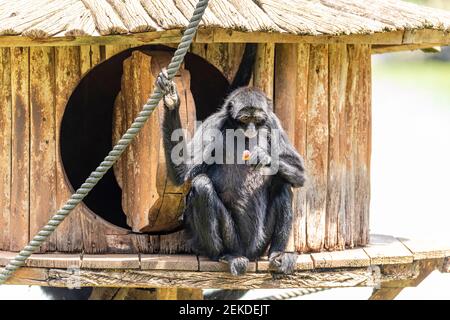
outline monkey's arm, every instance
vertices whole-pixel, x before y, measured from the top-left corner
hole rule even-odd
[[[186,145],[186,138],[183,132],[179,113],[180,101],[176,86],[174,82],[168,79],[167,71],[164,68],[163,70],[156,79],[156,84],[164,94],[163,98],[164,108],[164,117],[162,127],[164,149],[168,173],[169,176],[176,185],[184,184],[186,173],[188,169],[185,161],[181,161],[180,156],[175,160],[172,154],[175,147],[180,147],[184,150],[187,150]],[[177,141],[171,137],[177,135],[182,141]]]
[[[291,144],[286,134],[283,130],[280,130],[280,143],[278,144],[279,148],[279,175],[285,180],[289,183],[295,188],[301,187],[305,184],[304,162],[302,158]]]

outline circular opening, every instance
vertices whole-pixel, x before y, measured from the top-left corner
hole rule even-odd
[[[121,88],[121,80],[123,69],[123,61],[129,57],[134,50],[151,51],[155,50],[174,51],[174,49],[161,46],[143,46],[124,51],[103,62],[92,69],[80,82],[72,94],[67,104],[61,125],[60,141],[62,162],[69,182],[75,189],[79,187],[104,158],[112,147],[112,121],[114,101]],[[217,110],[222,103],[229,87],[229,83],[220,71],[201,57],[188,53],[185,60],[185,68],[191,73],[191,89],[196,106],[197,119],[201,121]],[[121,202],[121,190],[114,175],[113,170],[109,170],[104,177],[84,200],[87,207],[98,216],[119,227],[130,229],[126,222],[126,216],[122,209]]]

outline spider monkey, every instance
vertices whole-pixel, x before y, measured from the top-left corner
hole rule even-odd
[[[230,272],[234,275],[240,275],[246,272],[249,261],[257,259],[269,249],[269,257],[270,269],[277,273],[289,274],[295,270],[296,254],[285,252],[292,224],[292,188],[302,187],[305,181],[304,165],[303,160],[289,141],[277,117],[273,112],[272,103],[263,92],[255,88],[241,87],[248,84],[253,66],[252,47],[247,46],[246,51],[235,80],[230,87],[230,93],[218,111],[207,118],[197,130],[191,141],[187,142],[185,137],[181,137],[181,143],[188,156],[200,161],[184,162],[175,162],[172,158],[172,152],[179,142],[171,139],[173,131],[181,128],[179,109],[180,102],[175,83],[168,79],[167,71],[163,70],[157,78],[156,84],[164,94],[163,98],[165,113],[162,127],[165,152],[169,176],[178,186],[189,181],[191,186],[185,200],[185,207],[183,218],[189,241],[194,252],[212,259],[228,263]],[[203,151],[188,153],[200,144],[205,150],[211,146],[202,133],[210,129],[216,129],[225,140],[226,131],[230,129],[244,133],[245,145],[260,132],[270,133],[278,131],[279,137],[277,143],[268,138],[262,143],[258,142],[249,153],[249,161],[238,164],[235,157],[232,164],[211,163]],[[227,155],[231,153],[236,156],[236,147],[223,143],[223,154]],[[264,174],[272,164],[276,164],[279,171],[270,175]],[[277,160],[271,156],[273,149],[277,150]]]

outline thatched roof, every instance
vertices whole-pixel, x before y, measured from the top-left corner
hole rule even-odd
[[[203,26],[237,30],[249,32],[279,32],[300,35],[332,35],[369,34],[377,32],[422,29],[426,28],[446,31],[450,30],[450,12],[417,5],[398,0],[211,0],[203,21]],[[11,35],[20,35],[38,38],[69,36],[94,36],[135,33],[183,28],[186,26],[197,0],[0,0],[0,36]]]

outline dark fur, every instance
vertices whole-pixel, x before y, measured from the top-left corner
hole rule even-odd
[[[304,182],[304,167],[302,159],[289,142],[286,134],[283,130],[277,117],[272,111],[271,103],[261,91],[251,88],[240,88],[231,93],[221,109],[206,119],[202,125],[203,129],[216,128],[224,133],[226,129],[237,129],[240,125],[236,122],[235,115],[246,106],[259,107],[267,116],[267,120],[259,129],[271,130],[278,129],[281,133],[281,142],[276,146],[269,146],[279,148],[279,172],[274,176],[265,176],[248,164],[219,164],[208,165],[204,162],[192,165],[175,165],[171,160],[170,153],[177,142],[172,142],[170,138],[173,131],[181,127],[180,117],[176,106],[173,111],[166,107],[163,125],[164,144],[170,177],[179,185],[190,180],[191,188],[187,196],[184,219],[193,250],[197,253],[215,259],[221,259],[227,261],[233,274],[241,274],[245,272],[248,262],[261,256],[270,245],[269,254],[272,269],[284,273],[292,272],[296,262],[292,255],[284,253],[292,224],[292,196],[291,187],[301,187]],[[189,145],[196,143],[204,139],[203,135],[195,134]],[[202,152],[194,152],[193,157],[200,157]]]

